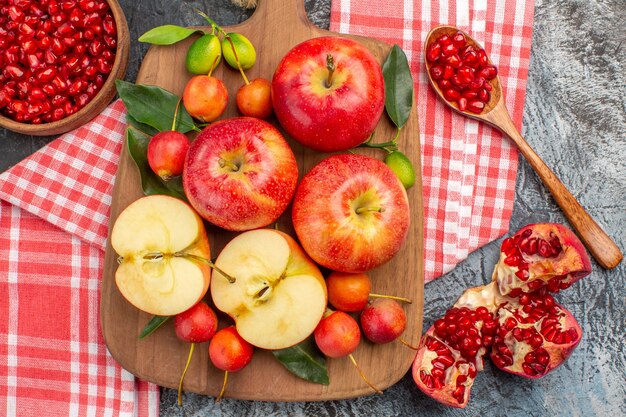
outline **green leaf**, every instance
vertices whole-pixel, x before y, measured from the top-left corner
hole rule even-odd
[[[138,39],[141,42],[159,45],[170,45],[185,39],[195,33],[203,33],[203,31],[198,29],[192,29],[175,25],[164,25],[153,28],[141,35]]]
[[[142,339],[148,336],[158,329],[162,325],[171,317],[169,316],[153,316],[153,318],[149,321],[140,334],[139,338]]]
[[[288,348],[271,351],[274,355],[290,372],[303,379],[319,384],[328,385],[329,381],[325,357],[318,349],[312,339],[309,338],[296,345]]]
[[[142,189],[145,195],[161,194],[168,195],[187,201],[182,184],[182,177],[175,177],[168,181],[163,180],[153,172],[148,163],[147,158],[147,147],[151,137],[133,128],[127,129],[127,140],[129,152],[140,172]]]
[[[183,105],[179,105],[180,98],[174,94],[159,87],[139,84],[135,84],[121,80],[116,80],[116,85],[117,91],[133,121],[148,125],[160,131],[171,130],[174,115],[178,106],[176,130],[184,133],[198,129],[195,125],[192,118],[185,109]]]
[[[144,133],[149,136],[152,136],[159,132],[158,130],[148,125],[139,122],[135,119],[129,114],[127,114],[126,118],[126,122],[131,126],[143,133]]]
[[[413,102],[413,81],[406,55],[396,43],[391,50],[384,63],[382,68],[385,85],[385,106],[387,113],[398,129],[402,128],[408,119]]]

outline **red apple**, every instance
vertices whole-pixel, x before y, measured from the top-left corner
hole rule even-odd
[[[369,50],[356,41],[340,37],[331,36],[311,39],[296,46],[285,55],[279,64],[273,76],[271,94],[275,113],[280,123],[289,135],[302,144],[315,150],[327,152],[350,149],[366,141],[374,130],[384,109],[385,93],[382,71],[378,62]]]
[[[292,212],[293,225],[303,247],[312,259],[321,265],[335,271],[356,273],[370,270],[390,260],[400,249],[407,235],[410,222],[410,210],[406,192],[402,184],[390,168],[378,159],[358,154],[337,154],[324,159],[306,174],[296,190]]]
[[[288,144],[278,130],[270,124],[259,119],[244,117],[239,117],[216,122],[204,129],[189,147],[183,173],[183,186],[190,203],[204,219],[224,229],[236,231],[248,230],[266,226],[274,222],[284,211],[293,197],[298,177],[298,170],[295,157]]]

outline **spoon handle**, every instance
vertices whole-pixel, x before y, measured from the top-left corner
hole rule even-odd
[[[619,248],[594,220],[552,171],[529,145],[515,127],[507,110],[502,103],[485,116],[485,120],[511,138],[526,159],[539,176],[550,192],[572,226],[577,232],[581,239],[594,257],[603,268],[610,269],[616,267],[621,261],[623,256]]]

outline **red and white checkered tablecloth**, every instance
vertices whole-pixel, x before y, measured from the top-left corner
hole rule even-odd
[[[0,347],[0,415],[91,416],[157,416],[159,411],[158,387],[139,380],[121,368],[108,353],[101,334],[99,319],[99,296],[112,189],[125,126],[125,111],[119,100],[88,124],[57,139],[0,176]],[[399,44],[407,53],[414,75],[420,126],[425,214],[425,255],[426,279],[430,280],[448,271],[475,249],[507,232],[512,208],[518,156],[510,143],[490,128],[453,114],[439,102],[427,87],[421,50],[426,33],[437,24],[453,24],[468,31],[485,46],[492,60],[498,65],[508,107],[517,126],[521,125],[525,85],[529,62],[533,6],[532,0],[459,1],[417,2],[410,0],[332,0],[331,29],[346,33],[362,34]]]
[[[409,0],[334,0],[331,9],[331,30],[373,37],[399,45],[406,53],[413,73],[420,128],[424,213],[425,281],[430,281],[449,271],[473,251],[507,232],[513,206],[518,155],[515,146],[497,131],[474,120],[455,114],[438,99],[427,81],[422,48],[427,34],[434,27],[440,25],[456,26],[472,35],[486,50],[491,60],[497,65],[507,107],[516,126],[521,127],[527,76],[529,66],[534,2],[530,0],[471,0],[422,2]]]
[[[85,126],[61,137],[12,168],[0,175],[0,301],[0,416],[138,416],[157,417],[159,408],[159,392],[157,386],[138,380],[114,361],[108,353],[101,333],[99,318],[100,290],[112,189],[125,128],[125,108],[119,100]]]

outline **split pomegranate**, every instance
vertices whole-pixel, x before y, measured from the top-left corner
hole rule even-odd
[[[18,122],[38,124],[56,121],[73,114],[90,102],[100,90],[112,68],[115,59],[117,38],[116,25],[108,3],[104,0],[0,0],[0,69],[0,110],[2,114]]]
[[[485,106],[490,100],[492,87],[489,82],[497,76],[497,68],[489,62],[487,55],[484,49],[476,47],[468,43],[465,35],[460,31],[451,36],[446,34],[440,36],[433,42],[428,45],[426,51],[426,59],[430,66],[429,71],[431,76],[437,83],[445,99],[456,104],[460,111],[469,111],[477,114],[482,112]]]
[[[483,358],[489,351],[492,362],[502,370],[525,377],[537,378],[545,375],[565,361],[582,338],[582,331],[572,314],[556,302],[550,293],[567,287],[591,272],[589,258],[582,244],[572,232],[562,225],[546,223],[529,225],[503,241],[500,260],[497,264],[490,284],[468,289],[442,318],[435,321],[422,338],[412,369],[413,378],[419,389],[441,403],[462,408],[468,403],[471,387],[478,372],[483,369]],[[511,275],[519,278],[522,274],[527,279],[513,280]],[[510,286],[513,281],[518,286]]]
[[[569,229],[562,225],[546,223],[529,225],[518,231],[514,236],[506,238],[501,245],[500,258],[494,272],[493,278],[498,284],[500,294],[516,297],[539,289],[547,285],[549,292],[557,292],[568,287],[591,272],[591,262],[584,247],[576,235]]]

